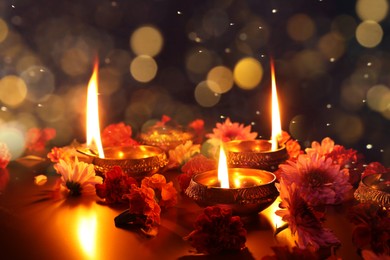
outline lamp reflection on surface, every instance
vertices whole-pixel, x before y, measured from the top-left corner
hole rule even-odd
[[[80,243],[80,246],[85,255],[88,259],[95,259],[96,253],[96,241],[97,221],[96,214],[91,212],[89,216],[81,215],[78,220],[77,223],[78,223],[76,227],[77,229],[77,233],[78,239]]]

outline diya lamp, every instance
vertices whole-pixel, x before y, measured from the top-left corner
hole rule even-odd
[[[228,168],[225,153],[221,145],[218,167],[218,170],[212,170],[197,174],[193,176],[188,187],[185,192],[187,196],[196,202],[200,207],[213,206],[215,205],[230,208],[235,215],[248,216],[258,213],[273,203],[279,194],[274,184],[276,179],[274,174],[265,170],[244,168]]]
[[[390,208],[390,170],[386,170],[388,171],[384,173],[379,173],[373,174],[363,177],[358,187],[354,193],[354,197],[358,200],[363,203],[374,203],[389,210]]]
[[[276,87],[273,61],[271,59],[271,71],[272,93],[272,131],[271,140],[258,139],[254,140],[236,140],[225,143],[227,151],[228,165],[232,167],[239,167],[261,169],[269,171],[275,171],[281,163],[288,159],[288,154],[285,146],[283,145],[279,146],[278,139],[282,133],[279,107]]]
[[[87,148],[77,150],[88,157],[91,163],[95,165],[95,170],[99,173],[104,174],[115,166],[119,166],[122,168],[123,172],[135,178],[139,179],[152,174],[163,168],[168,162],[167,156],[163,150],[157,147],[145,145],[107,147],[103,148],[100,135],[97,89],[98,75],[97,76],[98,67],[98,63],[95,62],[94,70],[88,85],[87,104]]]
[[[173,149],[177,146],[186,142],[194,139],[194,135],[192,132],[188,131],[183,128],[179,126],[173,126],[166,124],[159,126],[153,126],[149,128],[146,132],[140,134],[139,137],[140,143],[147,145],[156,146],[166,151]]]

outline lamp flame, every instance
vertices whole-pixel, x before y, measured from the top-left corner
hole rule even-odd
[[[226,155],[222,144],[220,147],[219,159],[218,166],[218,179],[220,183],[220,187],[223,188],[230,188],[229,182],[229,178],[228,171]]]
[[[275,73],[273,60],[271,58],[271,74],[272,94],[272,130],[271,141],[272,145],[271,150],[273,151],[278,149],[278,138],[282,133],[281,126],[280,113],[278,101],[277,91],[276,86]]]
[[[87,120],[86,124],[87,132],[87,146],[91,149],[98,152],[98,156],[101,158],[104,158],[104,153],[101,141],[100,134],[99,118],[98,107],[97,89],[98,79],[98,62],[96,61],[94,65],[94,70],[88,85],[87,104]]]

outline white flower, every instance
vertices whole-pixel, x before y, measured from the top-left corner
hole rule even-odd
[[[95,191],[95,184],[101,184],[103,180],[101,176],[96,176],[94,166],[90,164],[83,162],[79,162],[77,156],[74,162],[60,159],[59,163],[56,164],[55,168],[57,173],[61,174],[61,187],[69,191],[69,195],[76,196]]]
[[[171,150],[168,151],[169,155],[169,161],[167,167],[169,169],[177,168],[184,164],[186,162],[196,154],[200,153],[200,146],[199,144],[195,144],[194,145],[192,141],[188,141],[184,144],[179,144],[175,149]]]

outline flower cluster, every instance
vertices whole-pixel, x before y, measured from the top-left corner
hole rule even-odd
[[[129,214],[131,220],[131,224],[139,225],[143,228],[141,230],[146,234],[154,237],[157,233],[157,228],[160,223],[160,215],[161,209],[156,200],[155,199],[155,193],[153,189],[149,187],[142,185],[138,187],[134,184],[131,185],[130,193],[123,196],[129,201]]]
[[[310,155],[315,154],[322,156],[331,160],[333,164],[338,165],[342,169],[348,169],[349,175],[349,181],[354,187],[358,184],[361,178],[361,173],[363,170],[363,156],[357,153],[357,151],[352,149],[347,149],[340,145],[335,145],[334,141],[331,138],[327,137],[321,141],[321,144],[315,141],[312,144],[311,148],[306,148],[306,153]]]
[[[98,184],[94,187],[96,187],[96,193],[100,198],[105,199],[107,204],[124,203],[128,203],[124,196],[124,195],[129,193],[132,185],[138,185],[137,181],[132,177],[125,175],[122,170],[120,166],[114,166],[110,171],[106,172],[104,182],[103,184]]]
[[[226,251],[235,251],[244,249],[246,241],[246,233],[247,233],[239,216],[232,216],[232,213],[230,209],[215,206],[211,207],[206,207],[203,214],[198,217],[194,225],[195,229],[187,236],[184,239],[188,241],[195,248],[198,253],[215,254]]]
[[[49,153],[47,154],[47,158],[53,163],[57,163],[61,160],[68,161],[70,162],[75,160],[75,156],[82,160],[85,156],[77,152],[77,149],[83,147],[83,145],[74,140],[70,145],[62,147],[53,147]]]
[[[187,163],[183,165],[182,170],[183,173],[178,176],[178,181],[182,192],[183,191],[184,192],[187,188],[193,175],[199,173],[207,171],[216,169],[217,167],[216,161],[212,159],[210,159],[201,154],[197,154],[189,160],[188,161]]]
[[[56,190],[65,190],[72,196],[80,196],[78,195],[93,193],[95,190],[95,184],[102,184],[102,178],[95,175],[94,165],[83,162],[79,162],[77,156],[74,161],[67,161],[61,160],[55,165],[55,169],[57,173],[61,175],[61,179],[59,181],[56,185]]]
[[[321,221],[323,214],[320,212],[314,210],[301,195],[301,188],[295,182],[288,186],[282,178],[279,185],[280,195],[282,201],[280,205],[282,209],[276,211],[276,214],[281,217],[283,221],[287,222],[293,236],[296,236],[296,242],[299,248],[313,248],[315,251],[321,247],[339,246],[340,242],[330,230],[323,227]]]
[[[130,146],[139,144],[135,140],[131,138],[132,133],[132,129],[129,125],[125,125],[122,121],[120,123],[108,125],[102,132],[101,138],[103,147],[122,146]]]
[[[245,126],[236,122],[232,123],[229,117],[222,123],[218,123],[216,124],[216,128],[213,129],[213,133],[210,133],[206,135],[208,138],[213,139],[217,139],[222,141],[225,142],[233,140],[253,140],[257,137],[257,133],[255,132],[251,132],[251,126]]]
[[[302,152],[300,144],[289,135],[288,132],[284,131],[281,132],[283,133],[279,136],[278,141],[279,146],[283,145],[285,146],[290,159],[291,160],[295,160]]]
[[[167,165],[167,169],[172,169],[179,168],[192,157],[200,152],[200,146],[199,144],[195,144],[194,145],[192,141],[187,141],[186,143],[178,145],[175,148],[168,151],[169,157],[169,161]]]
[[[32,154],[39,153],[37,154],[44,152],[46,147],[47,143],[51,140],[56,136],[56,132],[54,128],[46,128],[42,129],[38,128],[32,128],[27,131],[26,136],[26,149],[27,153],[34,153]]]
[[[382,255],[390,255],[390,211],[383,208],[378,205],[366,203],[362,203],[355,206],[350,210],[349,214],[349,218],[351,222],[355,225],[352,236],[353,236],[353,243],[361,250],[366,249],[370,249],[379,256]]]
[[[160,174],[154,174],[153,176],[144,178],[141,183],[141,187],[144,186],[153,189],[155,194],[155,199],[161,208],[166,209],[175,206],[177,203],[177,192],[175,188],[174,187],[172,182],[166,182],[166,180],[164,176]]]

